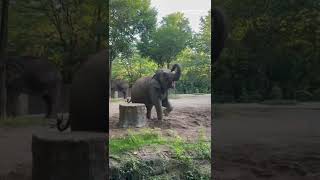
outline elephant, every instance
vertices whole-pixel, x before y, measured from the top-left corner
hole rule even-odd
[[[107,66],[108,58],[108,50],[102,50],[96,54],[89,56],[88,58],[74,74],[72,83],[71,83],[69,107],[69,118],[64,126],[62,124],[63,118],[61,117],[57,118],[57,127],[59,131],[63,131],[70,126],[71,131],[85,131],[104,132],[108,132],[108,119],[107,115],[108,91],[108,70]]]
[[[42,97],[45,102],[47,110],[45,117],[48,118],[56,118],[57,116],[60,99],[61,88],[62,84],[62,76],[60,72],[53,63],[46,59],[37,57],[29,56],[19,56],[14,57],[8,57],[5,63],[6,67],[6,83],[8,102],[7,107],[8,105],[9,115],[16,116],[15,108],[17,103],[18,98],[21,93],[32,95],[36,95]]]
[[[123,94],[123,98],[126,99],[127,97],[127,92],[129,88],[129,84],[126,81],[118,79],[113,79],[115,80],[111,80],[111,90],[112,94],[116,91],[121,92]]]
[[[214,8],[213,11],[213,34],[213,48],[212,46],[213,52],[212,51],[213,57],[213,62],[214,62],[219,59],[221,53],[224,47],[224,44],[227,37],[227,30],[225,16],[223,12],[218,8]]]
[[[152,76],[147,77],[143,77],[137,80],[132,87],[131,94],[131,102],[136,103],[141,103],[145,104],[147,111],[146,117],[149,119],[151,118],[151,111],[154,105],[155,106],[158,120],[162,121],[163,117],[162,112],[162,106],[165,107],[164,114],[167,115],[173,110],[173,108],[168,99],[168,91],[170,88],[174,88],[175,82],[179,80],[181,75],[181,68],[179,64],[174,64],[171,69],[172,70],[167,69],[163,69],[159,70]]]

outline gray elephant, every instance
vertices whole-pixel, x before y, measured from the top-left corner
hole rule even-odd
[[[57,120],[57,128],[61,131],[66,130],[70,125],[71,131],[87,131],[104,132],[108,132],[108,119],[107,114],[108,92],[108,77],[107,65],[108,59],[108,50],[102,50],[96,54],[89,57],[75,74],[71,86],[70,95],[69,114],[69,118],[65,126],[62,126],[62,119],[60,116]]]
[[[115,91],[121,92],[123,94],[123,98],[126,99],[127,97],[127,93],[129,88],[129,84],[126,81],[118,79],[113,79],[115,80],[111,80],[111,92],[113,95]]]
[[[154,105],[157,113],[158,120],[163,120],[162,111],[162,106],[166,108],[164,111],[165,115],[167,115],[171,112],[173,108],[170,103],[168,99],[168,89],[174,87],[174,83],[180,79],[181,73],[181,68],[179,64],[174,64],[171,69],[172,70],[164,69],[158,70],[153,77],[143,77],[137,80],[133,86],[131,92],[131,102],[136,103],[144,103],[147,109],[147,113],[146,115],[149,120],[151,117],[151,111]]]
[[[62,77],[58,69],[49,60],[41,58],[29,56],[24,56],[20,57],[8,57],[6,64],[6,85],[7,89],[8,105],[9,115],[16,116],[15,110],[18,97],[21,93],[32,95],[36,95],[42,97],[45,102],[47,110],[46,114],[46,118],[56,118],[57,116],[61,90],[62,82]]]
[[[227,37],[227,29],[225,17],[224,13],[218,8],[214,8],[213,11],[213,34],[213,44],[212,48],[213,52],[212,51],[213,56],[213,60],[214,62],[219,58],[222,51],[223,50],[225,41]]]

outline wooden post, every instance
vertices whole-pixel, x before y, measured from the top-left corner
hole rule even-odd
[[[107,180],[106,142],[108,137],[105,133],[83,132],[69,132],[65,133],[44,131],[32,135],[32,155],[33,163],[32,172],[33,180],[68,180],[72,179],[83,180]]]
[[[125,104],[120,104],[119,107],[120,114],[119,117],[119,123],[118,125],[123,128],[126,128],[130,126],[133,127],[141,127],[145,126],[146,122],[146,108],[144,104],[136,103],[127,103]]]

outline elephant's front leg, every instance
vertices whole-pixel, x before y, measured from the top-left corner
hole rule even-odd
[[[163,117],[162,119],[162,102],[160,96],[161,98],[161,93],[160,89],[156,88],[151,88],[149,92],[150,92],[150,98],[153,105],[155,106],[157,114],[157,117],[159,121],[162,121]]]
[[[147,113],[146,115],[147,119],[151,119],[151,113],[153,105],[152,104],[148,104],[146,105]]]
[[[168,98],[167,98],[163,100],[162,103],[163,107],[165,107],[167,108],[163,111],[165,116],[169,116],[168,115],[173,109],[172,105],[171,104],[168,100]]]
[[[161,121],[162,121],[163,117],[162,112],[162,103],[160,99],[159,99],[154,103],[156,104],[154,104],[156,109],[157,115],[158,120]]]

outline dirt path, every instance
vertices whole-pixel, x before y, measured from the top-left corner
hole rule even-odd
[[[214,169],[217,180],[229,180],[233,179],[242,180],[260,179],[285,180],[320,180],[320,174],[320,103],[306,103],[293,106],[273,106],[254,104],[219,104],[214,106],[215,112],[213,121],[214,143],[214,152],[216,159]]]
[[[152,115],[151,119],[147,123],[147,127],[161,129],[164,135],[172,135],[172,130],[176,131],[180,136],[186,138],[184,139],[193,140],[198,137],[200,131],[204,131],[207,137],[210,138],[211,132],[211,125],[210,127],[211,119],[211,95],[201,95],[193,96],[189,95],[184,95],[183,97],[175,99],[169,99],[174,109],[169,115],[164,117],[164,121],[161,123],[157,122],[155,108],[152,109]],[[120,136],[126,134],[126,129],[119,129],[116,124],[117,124],[119,117],[119,103],[126,103],[124,102],[118,102],[114,103],[109,103],[109,113],[110,121],[109,120],[110,127],[110,133],[111,137]]]
[[[31,145],[32,133],[40,130],[45,127],[23,127],[21,128],[0,128],[0,179],[17,180],[31,180],[31,164],[32,166]]]

